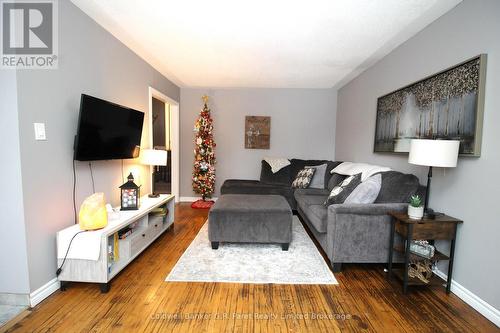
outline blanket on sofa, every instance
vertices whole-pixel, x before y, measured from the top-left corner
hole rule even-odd
[[[342,175],[352,176],[361,173],[361,181],[363,182],[367,179],[373,175],[377,173],[391,171],[391,168],[364,163],[344,162],[331,170],[330,174],[336,173]]]

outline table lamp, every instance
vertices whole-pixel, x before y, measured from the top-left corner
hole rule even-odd
[[[141,163],[145,165],[155,166],[152,173],[152,193],[147,196],[151,198],[156,198],[160,195],[154,191],[154,177],[156,170],[156,166],[167,166],[167,151],[165,150],[149,149],[141,150]]]
[[[424,218],[433,219],[436,217],[433,210],[428,207],[432,174],[432,167],[443,167],[447,168],[456,167],[458,157],[460,141],[454,140],[441,140],[419,139],[413,139],[410,144],[410,149],[408,162],[411,164],[420,165],[429,167],[427,184],[425,197],[424,212]]]

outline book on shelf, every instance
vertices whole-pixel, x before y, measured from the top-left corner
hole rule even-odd
[[[108,272],[110,272],[113,265],[113,264],[119,260],[119,249],[118,238],[119,240],[118,232],[117,232],[112,235],[108,237],[108,244],[107,251],[108,261],[107,259],[108,267]]]
[[[164,216],[168,215],[169,211],[167,207],[165,205],[164,207],[160,207],[153,209],[150,213],[150,215],[160,216]]]

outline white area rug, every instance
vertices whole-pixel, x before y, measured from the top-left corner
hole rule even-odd
[[[218,250],[212,250],[208,238],[208,221],[203,227],[167,277],[165,281],[196,282],[218,282],[296,284],[338,284],[333,274],[296,216],[293,216],[293,239],[288,251],[282,251],[279,244],[247,244],[221,243]]]

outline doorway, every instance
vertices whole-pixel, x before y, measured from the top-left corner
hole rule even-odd
[[[179,103],[168,97],[150,86],[149,91],[149,144],[150,148],[163,150],[167,151],[167,166],[151,166],[151,187],[156,193],[165,194],[174,194],[177,203],[179,200],[179,113]]]

